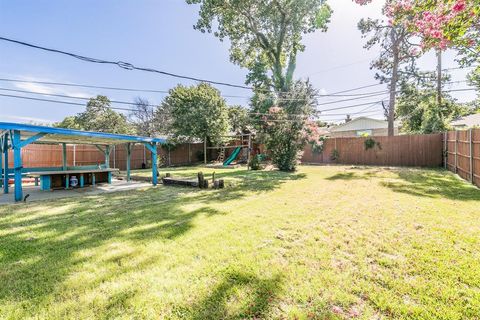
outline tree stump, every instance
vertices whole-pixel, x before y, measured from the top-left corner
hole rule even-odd
[[[205,188],[205,181],[204,177],[203,172],[198,172],[197,176],[198,178],[198,184],[199,188]],[[207,183],[208,185],[208,182]]]

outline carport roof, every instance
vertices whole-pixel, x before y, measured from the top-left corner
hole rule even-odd
[[[70,129],[42,126],[16,123],[0,122],[0,134],[4,131],[16,130],[20,131],[21,139],[24,140],[36,136],[41,135],[40,138],[35,139],[35,143],[56,144],[60,143],[75,144],[85,144],[108,145],[120,144],[129,142],[132,143],[165,143],[167,139],[161,138],[153,138],[137,136],[99,132],[85,131]]]

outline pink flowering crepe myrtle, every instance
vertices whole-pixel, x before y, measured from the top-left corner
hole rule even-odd
[[[478,21],[474,21],[478,15],[478,3],[474,0],[449,0],[439,1],[435,6],[424,9],[418,0],[399,0],[397,1],[388,1],[384,8],[384,12],[388,19],[390,24],[403,23],[421,37],[422,41],[422,49],[427,50],[431,48],[435,48],[443,50],[450,46],[458,44],[465,46],[475,46],[475,41],[474,36],[470,34],[463,28],[453,28],[451,27],[460,24],[465,24],[478,25]],[[352,0],[359,5],[365,5],[372,2],[372,0]]]

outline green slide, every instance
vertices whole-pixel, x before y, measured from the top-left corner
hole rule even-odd
[[[226,166],[230,165],[237,157],[241,150],[241,147],[236,147],[232,153],[229,157],[224,163],[223,161],[223,165]]]

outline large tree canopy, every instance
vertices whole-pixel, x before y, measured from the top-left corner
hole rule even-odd
[[[97,97],[89,100],[85,111],[73,116],[66,117],[63,121],[55,124],[56,127],[93,131],[121,134],[135,134],[135,129],[128,123],[125,115],[116,112],[110,108],[110,100],[105,96],[98,95]]]
[[[222,135],[226,135],[229,130],[228,108],[224,99],[220,96],[220,92],[208,84],[202,83],[196,86],[192,86],[188,87],[180,85],[170,90],[169,94],[164,100],[159,108],[164,110],[168,110],[171,118],[170,128],[172,133],[178,138],[182,138],[189,139],[193,138],[202,139],[206,138],[213,142],[219,142]]]
[[[304,50],[301,40],[303,35],[319,29],[325,30],[331,14],[331,10],[324,0],[267,0],[263,1],[251,0],[185,0],[190,4],[200,4],[199,19],[194,27],[202,32],[212,32],[221,40],[228,38],[231,43],[230,55],[231,61],[250,70],[246,81],[256,87],[273,88],[277,91],[287,91],[292,82],[293,75],[296,65],[297,53]],[[271,77],[266,75],[271,71]]]

